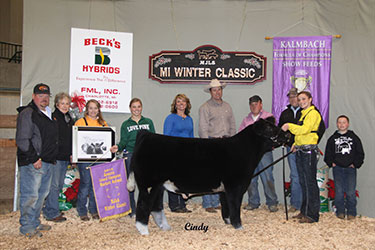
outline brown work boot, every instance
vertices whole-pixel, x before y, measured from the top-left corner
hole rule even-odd
[[[215,208],[211,207],[207,208],[205,210],[210,213],[216,213],[216,212]]]
[[[302,213],[300,213],[291,217],[294,219],[301,219],[305,217]]]
[[[86,215],[82,215],[84,216],[80,216],[80,219],[83,221],[88,221],[91,219]]]
[[[347,220],[354,220],[356,217],[352,215],[348,215],[347,218]]]
[[[62,222],[67,220],[65,216],[64,218],[60,213],[60,215],[54,218],[50,219],[46,218],[47,221],[58,222],[56,223],[61,222]]]
[[[97,220],[101,219],[100,218],[98,214],[99,213],[92,213],[91,215],[92,219]]]
[[[338,213],[337,218],[341,219],[345,219],[345,214],[339,214]]]
[[[305,216],[306,217],[304,217],[298,221],[300,222],[298,223],[314,223],[315,221]]]

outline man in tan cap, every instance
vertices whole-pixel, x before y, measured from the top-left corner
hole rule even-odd
[[[199,110],[199,136],[202,138],[220,138],[232,136],[236,133],[235,121],[231,106],[226,102],[222,100],[223,90],[226,86],[226,83],[223,83],[216,79],[213,79],[204,89],[205,92],[210,93],[211,98],[202,105]],[[203,195],[203,208],[205,208],[207,212],[216,212],[214,208],[219,208],[219,197],[218,193],[213,195]]]

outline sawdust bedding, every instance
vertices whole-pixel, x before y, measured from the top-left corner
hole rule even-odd
[[[185,249],[318,249],[375,249],[375,218],[359,217],[351,221],[339,219],[331,212],[321,214],[320,222],[311,224],[300,224],[289,215],[289,221],[285,217],[285,212],[280,204],[278,212],[270,213],[265,206],[253,211],[241,210],[243,230],[236,230],[230,225],[225,225],[221,218],[220,213],[208,213],[198,204],[189,202],[188,208],[194,211],[188,214],[180,214],[172,213],[166,208],[166,214],[169,224],[173,227],[171,231],[160,231],[150,217],[149,227],[150,235],[142,237],[135,228],[134,218],[124,217],[103,222],[93,221],[84,222],[79,219],[75,209],[64,212],[68,221],[60,223],[49,222],[42,219],[42,223],[51,225],[52,229],[48,232],[43,233],[43,237],[29,239],[19,234],[19,212],[12,212],[0,216],[0,249]]]

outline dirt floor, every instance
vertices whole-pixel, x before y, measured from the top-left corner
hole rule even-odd
[[[332,212],[321,214],[320,222],[312,224],[301,224],[292,218],[286,221],[283,207],[279,206],[279,211],[271,214],[265,207],[252,211],[242,210],[242,216],[243,230],[236,230],[229,225],[225,225],[221,218],[220,213],[209,214],[198,204],[188,204],[188,208],[194,211],[188,214],[180,214],[172,213],[166,210],[167,219],[172,228],[172,231],[160,231],[151,219],[149,227],[150,235],[146,236],[139,235],[134,224],[134,218],[124,217],[104,222],[94,221],[83,222],[77,216],[75,208],[65,212],[68,221],[60,223],[47,222],[43,218],[42,223],[51,225],[52,229],[48,232],[43,233],[43,237],[30,239],[19,235],[19,212],[12,212],[0,215],[0,249],[185,249],[318,249],[375,249],[375,218],[359,217],[352,221],[337,219]],[[197,229],[206,227],[207,231],[201,230],[189,230],[187,224],[194,225]]]

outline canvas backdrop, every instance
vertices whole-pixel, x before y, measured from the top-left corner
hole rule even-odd
[[[143,115],[152,119],[158,133],[162,133],[163,121],[169,113],[171,103],[176,94],[183,93],[189,97],[192,104],[191,115],[194,121],[195,137],[198,129],[198,108],[211,96],[203,91],[203,85],[177,84],[161,84],[148,78],[148,57],[163,50],[192,50],[201,45],[212,44],[225,51],[253,51],[267,57],[267,80],[251,85],[230,85],[225,88],[223,99],[231,104],[235,116],[237,129],[242,120],[249,112],[248,98],[255,94],[262,96],[265,111],[271,111],[272,97],[272,40],[265,40],[265,36],[297,36],[342,35],[342,39],[333,39],[332,47],[329,127],[319,146],[324,150],[326,140],[335,130],[335,120],[338,115],[345,114],[351,118],[351,127],[362,140],[366,155],[365,163],[358,173],[358,214],[375,217],[375,169],[373,165],[375,161],[373,128],[375,127],[375,100],[374,95],[375,59],[375,0],[333,0],[329,1],[307,0],[251,0],[247,1],[225,0],[125,0],[121,1],[95,0],[26,0],[24,5],[23,54],[22,77],[22,104],[30,102],[33,86],[41,81],[51,86],[53,95],[61,91],[67,91],[69,86],[70,32],[72,27],[79,28],[133,33],[133,49],[132,96],[141,98],[143,102]],[[129,114],[104,113],[105,120],[119,131],[123,121],[129,118]],[[279,201],[283,202],[282,189],[282,168],[279,162],[274,171]],[[273,158],[279,157],[282,149],[276,149]],[[320,160],[318,165],[323,167],[324,161]]]

